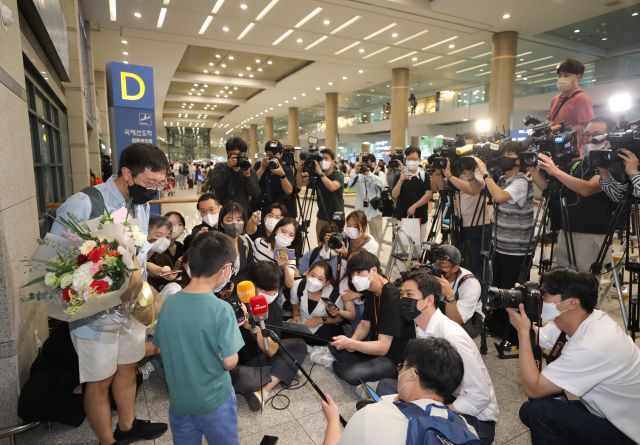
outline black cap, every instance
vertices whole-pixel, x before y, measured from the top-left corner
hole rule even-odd
[[[437,260],[449,260],[452,264],[456,265],[460,265],[462,260],[461,254],[458,248],[450,244],[442,244],[435,249],[434,254],[434,258]]]
[[[283,147],[279,140],[271,140],[266,142],[264,149],[265,149],[265,152],[270,151],[275,153],[277,152],[281,152],[283,151]]]

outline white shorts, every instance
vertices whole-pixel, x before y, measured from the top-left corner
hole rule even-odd
[[[98,340],[89,340],[78,337],[71,332],[71,337],[78,356],[80,380],[81,383],[102,381],[114,375],[117,369],[117,365],[122,365],[136,363],[144,357],[145,350],[146,330],[145,326],[131,317],[124,323],[118,322],[107,316],[92,321],[87,326],[101,334]]]

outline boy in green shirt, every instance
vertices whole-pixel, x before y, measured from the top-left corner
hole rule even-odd
[[[153,342],[160,351],[166,373],[170,401],[169,418],[175,445],[201,443],[203,434],[210,444],[239,445],[237,421],[236,398],[228,371],[236,366],[238,361],[238,352],[244,344],[232,306],[213,295],[225,286],[231,277],[236,253],[230,237],[219,232],[211,231],[198,235],[192,242],[186,254],[186,269],[191,278],[190,282],[182,291],[167,298],[161,309]]]

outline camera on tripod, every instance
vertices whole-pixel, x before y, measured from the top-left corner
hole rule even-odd
[[[521,303],[524,304],[525,312],[529,319],[535,322],[539,321],[543,301],[542,298],[543,293],[541,286],[537,283],[529,281],[518,287],[510,289],[503,289],[492,286],[487,289],[487,300],[486,304],[489,309],[493,310],[503,308],[512,308],[517,309]]]
[[[237,165],[243,170],[248,170],[250,169],[252,165],[248,158],[247,154],[245,153],[239,153],[237,156]]]
[[[499,140],[494,141],[493,139],[481,143],[471,144],[464,144],[464,140],[461,135],[457,135],[456,138],[444,138],[442,147],[434,149],[434,156],[428,160],[432,168],[442,170],[446,168],[448,160],[452,173],[457,177],[463,170],[475,170],[476,164],[474,156],[476,156],[484,161],[489,169],[498,166],[501,154],[500,149]]]
[[[308,139],[309,148],[306,150],[301,150],[300,155],[300,160],[303,161],[303,172],[307,173],[311,176],[315,175],[315,162],[321,163],[322,159],[322,155],[320,153],[317,145],[318,139],[310,136]]]
[[[618,156],[618,149],[623,148],[628,149],[637,156],[640,156],[640,126],[637,125],[624,131],[606,134],[594,137],[591,142],[598,145],[604,141],[609,141],[609,148],[599,149],[594,149],[589,152],[589,166],[609,168],[616,166],[624,168],[623,162]]]
[[[379,197],[377,196],[368,201],[368,202],[374,209],[382,212],[382,216],[389,217],[393,215],[395,202],[391,194],[390,188],[385,188],[381,193]],[[367,207],[367,204],[362,204],[366,207]],[[367,203],[367,201],[364,202]]]
[[[391,156],[389,163],[389,167],[395,169],[399,168],[400,163],[405,164],[405,158],[404,151],[401,149],[396,149],[394,153]]]
[[[569,164],[572,160],[580,156],[578,149],[578,142],[577,133],[568,126],[564,122],[558,125],[553,125],[550,123],[543,123],[531,116],[527,116],[522,122],[527,126],[533,125],[529,131],[529,136],[517,144],[522,148],[527,148],[527,151],[521,153],[520,158],[522,165],[528,167],[533,167],[537,165],[538,159],[538,153],[543,153],[550,157],[557,165],[561,166]]]
[[[282,155],[280,159],[280,164],[284,166],[294,167],[295,163],[294,152],[294,147],[292,146],[284,146],[283,148]]]

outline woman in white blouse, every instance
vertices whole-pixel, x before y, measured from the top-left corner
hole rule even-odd
[[[346,219],[346,226],[344,230],[347,237],[346,242],[343,242],[342,248],[333,251],[340,254],[345,258],[353,251],[357,249],[363,249],[377,256],[378,256],[379,244],[371,235],[367,234],[367,230],[368,226],[367,219],[363,211],[357,210],[350,213]]]
[[[345,308],[339,296],[336,300],[338,293],[334,291],[333,276],[330,265],[326,262],[319,262],[312,265],[305,278],[296,280],[291,290],[290,300],[293,314],[292,322],[306,325],[316,336],[329,341],[334,336],[343,334],[342,326],[344,319],[338,315],[332,315]],[[308,338],[304,338],[309,345],[320,344]]]
[[[290,217],[283,217],[277,224],[269,236],[265,238],[259,237],[254,240],[254,257],[256,261],[272,261],[277,263],[284,271],[284,286],[290,289],[294,282],[294,278],[296,274],[297,261],[302,255],[302,237],[296,220]],[[287,258],[285,250],[293,251],[293,259]],[[277,250],[285,255],[276,255]]]

